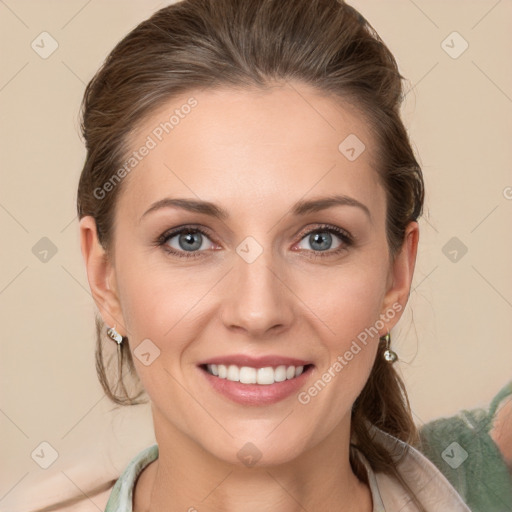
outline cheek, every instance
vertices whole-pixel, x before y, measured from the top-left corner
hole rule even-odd
[[[321,321],[325,327],[321,331],[326,333],[325,339],[334,349],[338,344],[340,351],[350,340],[375,324],[379,317],[385,293],[385,269],[377,264],[371,265],[360,265],[354,263],[335,270],[331,270],[325,274],[323,279],[318,279],[319,275],[308,278],[307,282],[302,283],[298,294],[310,308],[317,318],[316,323]]]
[[[354,269],[350,272],[344,273],[331,281],[323,294],[311,295],[308,300],[314,300],[319,312],[316,324],[324,335],[319,338],[325,356],[310,386],[302,391],[298,397],[308,429],[316,431],[315,436],[320,439],[335,429],[341,418],[349,417],[351,408],[367,381],[374,363],[379,341],[378,331],[374,327],[379,318],[383,286],[380,283],[379,270],[365,271]],[[323,418],[321,429],[314,423],[318,417]]]
[[[119,276],[118,280],[122,311],[127,328],[132,334],[133,339],[153,338],[158,341],[173,335],[174,326],[180,327],[181,322],[187,322],[189,312],[193,311],[194,307],[198,300],[208,289],[205,279],[197,278],[194,283],[194,274],[173,267],[177,263],[166,262],[164,257],[156,259],[145,256],[143,251],[135,252],[131,258],[120,256],[117,266]]]
[[[359,262],[330,274],[323,287],[303,287],[303,295],[305,303],[314,305],[315,323],[318,332],[325,333],[319,339],[327,356],[323,361],[318,377],[329,386],[336,389],[336,393],[326,393],[323,399],[330,409],[337,412],[332,418],[338,418],[346,412],[345,408],[355,400],[367,380],[374,362],[379,342],[379,332],[382,328],[381,313],[382,302],[385,294],[385,268],[378,265],[364,265]]]
[[[146,390],[154,401],[158,401],[158,396],[169,396],[169,389],[174,389],[177,394],[181,386],[176,386],[175,378],[181,381],[180,373],[184,355],[188,355],[187,348],[191,341],[200,337],[205,322],[204,313],[209,307],[209,293],[219,278],[216,274],[173,268],[171,264],[148,264],[148,260],[143,257],[119,260],[118,268],[121,279],[119,288],[123,315],[126,327],[130,334],[128,338],[137,374]]]

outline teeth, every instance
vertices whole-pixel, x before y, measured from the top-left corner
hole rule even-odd
[[[207,364],[207,371],[212,375],[235,382],[240,382],[246,384],[256,384],[267,385],[292,379],[302,374],[305,366],[288,366],[282,365],[275,368],[271,367],[255,368],[245,366],[241,367],[235,365]]]

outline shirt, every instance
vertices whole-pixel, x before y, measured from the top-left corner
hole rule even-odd
[[[421,503],[427,512],[449,511],[454,512],[471,512],[462,499],[443,474],[423,455],[416,449],[375,427],[371,426],[375,436],[375,440],[392,449],[395,445],[404,448],[408,448],[408,452],[398,464],[399,472]],[[397,480],[386,474],[373,471],[368,461],[361,452],[356,451],[366,469],[368,477],[368,482],[373,502],[373,512],[419,512],[418,508],[411,500],[411,496]],[[114,485],[104,512],[133,512],[133,492],[137,478],[144,468],[156,459],[159,454],[159,445],[155,444],[146,448],[134,457]]]
[[[478,408],[461,411],[452,417],[433,420],[420,428],[420,436],[422,443],[420,450],[439,468],[469,506],[473,512],[503,512],[512,511],[512,476],[497,446],[489,434],[493,424],[495,414],[500,403],[512,394],[512,380],[501,389],[492,401],[488,409]]]

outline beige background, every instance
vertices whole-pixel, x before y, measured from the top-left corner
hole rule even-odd
[[[85,152],[79,136],[78,109],[85,86],[115,43],[139,22],[168,2],[123,0],[0,1],[0,27],[2,54],[0,86],[1,126],[1,155],[0,222],[2,233],[0,278],[1,354],[0,426],[1,430],[0,510],[30,510],[35,501],[42,506],[119,475],[131,457],[154,441],[148,406],[117,409],[103,395],[94,370],[94,304],[90,294],[80,251],[75,202],[78,179]],[[358,0],[350,2],[370,21],[393,52],[409,85],[403,112],[423,168],[427,189],[425,216],[421,220],[420,248],[410,302],[393,338],[418,424],[461,409],[485,405],[512,376],[512,234],[512,143],[512,4],[511,0],[409,1]],[[58,50],[43,60],[30,45],[45,30],[58,42]],[[441,43],[456,30],[470,45],[456,60],[446,53]],[[47,469],[42,469],[31,456],[45,440],[58,452],[58,459]],[[32,251],[43,236],[51,240],[57,252],[44,263]],[[453,236],[468,252],[453,263],[442,250]],[[94,498],[86,501],[83,510],[103,510],[103,501]],[[461,41],[453,38],[453,50],[461,49]]]

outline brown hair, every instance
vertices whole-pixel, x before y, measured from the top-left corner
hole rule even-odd
[[[107,199],[98,199],[94,192],[113,176],[129,153],[129,135],[156,109],[177,95],[194,90],[226,86],[234,88],[267,88],[273,83],[290,79],[311,85],[319,91],[356,107],[365,118],[377,141],[376,169],[386,192],[387,208],[386,227],[389,250],[393,260],[403,245],[406,225],[421,216],[424,199],[424,187],[421,169],[415,157],[399,112],[403,97],[402,78],[394,57],[370,24],[351,6],[336,0],[184,0],[161,9],[137,26],[117,44],[86,88],[81,108],[81,126],[87,153],[78,188],[77,203],[78,218],[89,215],[95,218],[100,244],[112,255],[113,223],[116,200],[123,186],[122,181],[110,191]],[[353,438],[374,469],[388,472],[400,479],[392,454],[374,441],[367,427],[367,421],[411,445],[418,439],[404,385],[396,370],[383,359],[381,345],[370,376],[353,406],[352,419]],[[119,348],[117,385],[121,387],[120,395],[111,388],[103,356],[104,324],[97,314],[97,340],[96,363],[99,379],[106,393],[113,402],[123,405],[136,404],[143,391],[131,397],[123,380],[123,372],[127,371],[137,380],[133,361],[127,342]],[[351,449],[351,462],[359,477],[365,480],[365,473]]]

